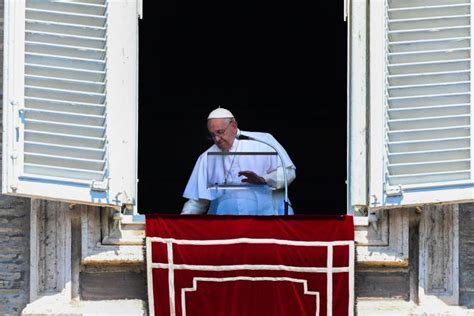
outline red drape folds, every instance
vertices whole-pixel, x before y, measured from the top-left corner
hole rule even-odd
[[[233,216],[193,216],[147,215],[146,222],[147,248],[149,279],[150,306],[155,315],[231,315],[353,315],[354,296],[354,233],[353,218],[349,216],[326,217],[322,216],[261,217]]]

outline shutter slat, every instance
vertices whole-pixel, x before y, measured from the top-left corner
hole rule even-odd
[[[101,4],[70,2],[70,1],[32,0],[26,0],[27,8],[40,9],[51,11],[57,11],[64,12],[79,13],[93,15],[104,15],[106,7],[105,5]]]
[[[31,53],[27,53],[25,57],[27,63],[29,63],[46,66],[65,67],[63,68],[72,69],[88,70],[99,71],[103,71],[105,68],[105,61],[101,61],[90,59],[84,59],[68,57],[64,57],[51,55],[47,55]]]
[[[35,98],[25,97],[25,105],[30,109],[48,110],[53,111],[68,113],[76,113],[96,115],[104,115],[105,111],[105,105],[98,105],[83,103],[76,103],[64,101],[54,101],[46,99]]]
[[[64,124],[55,122],[41,121],[29,119],[25,119],[25,129],[32,131],[59,133],[69,135],[76,135],[90,137],[104,137],[105,133],[105,128],[92,126]]]
[[[392,97],[422,96],[437,95],[441,91],[448,93],[457,93],[461,92],[470,93],[470,81],[466,82],[445,83],[433,84],[416,85],[404,86],[400,86],[388,89],[389,96]]]
[[[66,157],[79,158],[100,160],[104,159],[105,154],[105,150],[101,149],[96,149],[83,147],[71,146],[67,146],[52,144],[47,144],[32,142],[25,142],[25,152],[52,155]]]
[[[469,124],[465,126],[459,126],[443,128],[435,128],[419,129],[411,130],[393,131],[389,132],[388,136],[388,140],[390,143],[397,142],[401,142],[417,140],[441,139],[445,138],[449,138],[466,137],[470,136],[470,131]]]
[[[389,152],[392,153],[422,152],[425,151],[442,150],[460,148],[470,147],[470,137],[460,137],[458,138],[438,139],[428,140],[424,140],[404,142],[389,142],[388,144]]]
[[[400,64],[411,63],[409,64],[424,62],[436,62],[448,60],[460,60],[469,58],[470,54],[470,48],[458,48],[460,49],[444,50],[430,51],[424,52],[396,53],[388,55],[390,62],[394,64]]]
[[[80,36],[96,38],[104,38],[106,35],[106,31],[105,27],[101,27],[84,25],[79,25],[68,23],[61,23],[29,19],[26,19],[26,29],[30,31],[35,31],[40,32],[72,35],[76,35]]]
[[[81,169],[91,171],[96,171],[101,172],[104,168],[105,160],[97,160],[77,158],[72,158],[41,154],[35,153],[31,153],[25,152],[25,163],[38,165],[51,166],[65,168]]]
[[[414,18],[429,17],[445,17],[455,15],[466,15],[470,13],[470,3],[462,3],[460,4],[445,5],[435,6],[426,6],[388,9],[389,21],[400,19]]]
[[[78,69],[73,69],[61,67],[57,67],[34,64],[25,64],[25,71],[27,74],[40,76],[60,78],[76,80],[103,82],[105,79],[105,71],[97,71]]]
[[[49,33],[33,31],[26,30],[26,41],[39,42],[62,45],[71,46],[100,49],[103,49],[105,45],[105,38],[96,38],[80,36],[72,36],[60,34]]]
[[[470,115],[452,115],[454,116],[431,117],[427,117],[410,119],[392,120],[388,120],[390,131],[405,130],[418,129],[440,127],[452,127],[462,125],[470,125]]]
[[[470,70],[460,70],[462,71],[448,72],[444,72],[422,73],[414,74],[392,75],[388,76],[388,80],[391,87],[396,87],[404,85],[417,84],[424,84],[448,82],[463,81],[470,81]]]
[[[470,15],[455,15],[455,16],[428,18],[420,18],[400,20],[395,20],[390,22],[389,29],[390,31],[405,30],[425,29],[431,27],[444,27],[455,26],[470,25]]]
[[[466,4],[470,3],[470,0],[398,0],[396,1],[391,1],[390,4],[390,8],[402,8],[419,7],[426,6],[427,4],[434,5],[438,5],[436,6],[443,5],[455,4],[466,3]]]
[[[436,28],[428,30],[414,30],[394,31],[389,33],[388,35],[391,42],[403,42],[423,40],[438,39],[447,39],[455,37],[466,37],[470,35],[470,26],[461,26],[463,27],[440,28]]]
[[[105,101],[105,95],[103,94],[84,93],[78,92],[73,92],[65,90],[56,89],[44,88],[29,86],[25,86],[25,95],[29,97],[44,98],[44,99],[57,100],[97,104],[103,104]]]
[[[66,168],[62,168],[51,166],[45,166],[33,164],[25,163],[24,166],[26,173],[39,175],[46,176],[52,176],[62,178],[68,178],[66,179],[75,178],[85,180],[94,180],[101,181],[104,177],[104,173],[98,172],[89,171],[78,169]]]
[[[451,71],[464,70],[468,68],[470,61],[469,59],[458,59],[460,60],[438,61],[425,61],[397,64],[389,64],[389,70],[390,74],[405,74],[424,73],[428,72]]]
[[[44,132],[33,131],[25,130],[25,141],[28,141],[46,144],[51,144],[69,146],[85,147],[99,149],[103,149],[105,145],[105,138],[93,137],[77,136],[73,136],[64,134]]]
[[[389,171],[398,175],[420,174],[451,171],[468,170],[470,167],[470,159],[465,159],[463,160],[440,161],[436,161],[413,163],[389,164],[388,167]]]
[[[104,127],[105,120],[105,116],[95,115],[90,115],[75,113],[70,113],[53,111],[49,111],[32,109],[28,109],[25,114],[25,118],[30,119],[42,120],[46,121],[67,123],[79,125],[92,126],[99,126]]]
[[[449,150],[435,150],[419,152],[399,153],[394,153],[389,155],[389,162],[394,164],[399,163],[431,162],[430,161],[442,160],[446,161],[451,160],[455,160],[466,159],[470,157],[470,148],[458,148]]]
[[[470,103],[470,94],[466,93],[453,93],[449,94],[442,94],[427,96],[396,97],[388,98],[388,100],[390,103],[390,108],[399,108],[416,107],[429,106],[448,105],[464,103]]]
[[[433,107],[424,107],[397,109],[393,109],[389,110],[389,119],[393,120],[402,119],[409,119],[427,117],[446,116],[466,114],[470,113],[470,104],[462,104],[460,105],[441,106]]]
[[[428,174],[414,174],[410,175],[394,176],[390,177],[389,182],[390,185],[399,185],[422,184],[427,184],[434,183],[466,180],[470,180],[470,170],[459,170],[461,171],[447,172],[439,172]]]
[[[82,59],[91,59],[100,60],[104,59],[105,55],[105,50],[101,49],[94,49],[79,47],[59,45],[47,43],[35,42],[27,41],[25,44],[27,51],[41,55],[50,54],[55,56],[66,57],[70,57]]]
[[[78,3],[87,3],[96,4],[100,4],[104,5],[106,0],[69,0],[69,2]]]
[[[34,20],[47,21],[61,23],[81,25],[100,27],[104,27],[106,20],[106,16],[97,16],[91,15],[77,14],[58,12],[50,11],[48,10],[30,9],[27,8],[26,13],[26,18]]]
[[[470,37],[458,37],[460,38],[440,39],[435,39],[420,41],[413,41],[392,43],[388,43],[389,48],[389,52],[393,53],[398,52],[413,52],[431,50],[439,50],[448,49],[463,48],[470,47]]]
[[[105,91],[105,83],[100,83],[88,81],[70,80],[62,79],[58,79],[51,77],[41,76],[37,76],[25,75],[25,85],[29,86],[33,86],[47,88],[51,88],[70,91],[78,91],[85,92],[98,93],[103,94]]]

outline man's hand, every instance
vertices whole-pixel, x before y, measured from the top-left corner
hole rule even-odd
[[[240,176],[244,176],[247,178],[242,179],[242,182],[245,182],[253,184],[265,184],[266,182],[264,178],[259,176],[255,173],[251,171],[241,171],[237,174]]]

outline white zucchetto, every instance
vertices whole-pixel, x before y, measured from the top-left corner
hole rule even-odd
[[[209,119],[226,118],[234,118],[233,114],[228,110],[220,107],[211,112],[208,117],[208,121]]]

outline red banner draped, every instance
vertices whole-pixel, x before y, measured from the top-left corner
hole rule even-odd
[[[186,316],[207,315],[282,315],[353,315],[354,299],[354,232],[352,216],[328,217],[319,216],[263,217],[229,216],[187,216],[147,215],[146,220],[148,283],[150,315],[179,315]]]

